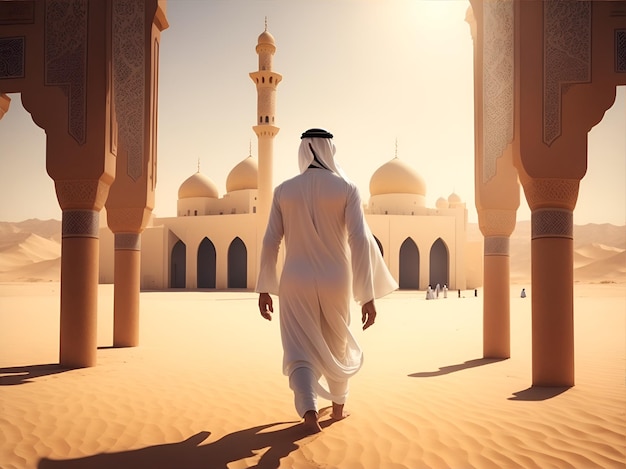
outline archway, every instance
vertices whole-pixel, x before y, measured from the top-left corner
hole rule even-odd
[[[414,241],[409,237],[401,244],[399,255],[399,289],[419,289],[419,251]]]
[[[186,288],[186,245],[179,239],[174,246],[171,253],[171,265],[170,288]]]
[[[434,286],[438,284],[441,286],[445,285],[449,285],[449,256],[448,249],[444,241],[440,238],[438,238],[431,247],[430,254],[430,262],[429,283]]]
[[[247,250],[245,245],[239,237],[236,237],[231,243],[228,250],[228,288],[247,288]]]
[[[209,239],[205,237],[199,245],[197,256],[197,284],[198,288],[216,288],[216,252],[214,244]]]

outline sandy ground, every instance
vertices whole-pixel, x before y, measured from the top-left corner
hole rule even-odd
[[[572,388],[531,388],[531,289],[526,285],[529,298],[519,299],[520,284],[511,287],[512,358],[499,361],[482,359],[482,293],[464,292],[464,297],[426,301],[422,292],[396,292],[378,302],[379,314],[375,327],[356,334],[365,351],[365,366],[351,382],[347,419],[331,424],[324,410],[322,434],[307,437],[299,424],[286,378],[282,374],[278,321],[262,321],[256,310],[256,295],[249,292],[142,292],[140,347],[112,349],[113,286],[100,286],[98,330],[98,366],[68,371],[58,367],[59,283],[0,283],[0,468],[129,468],[183,469],[246,468],[374,468],[626,468],[626,284],[575,285],[576,386]],[[356,305],[352,316],[359,322]]]

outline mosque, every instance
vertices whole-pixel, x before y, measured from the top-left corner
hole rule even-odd
[[[175,217],[153,218],[141,235],[141,272],[140,287],[147,290],[172,288],[191,289],[254,289],[256,281],[260,249],[271,202],[273,187],[272,181],[273,139],[278,132],[275,113],[276,89],[283,76],[272,70],[272,59],[276,49],[274,39],[267,29],[258,37],[259,70],[250,74],[258,89],[257,124],[253,128],[259,140],[258,162],[251,154],[233,167],[226,179],[226,193],[220,198],[217,186],[210,177],[198,171],[182,182],[178,190],[177,213]],[[376,169],[370,180],[369,199],[363,206],[368,222],[390,271],[402,289],[426,290],[429,285],[446,285],[453,290],[474,289],[482,284],[482,243],[468,243],[467,238],[467,210],[464,202],[454,193],[438,199],[434,208],[426,207],[426,183],[420,175],[397,156]],[[109,228],[103,227],[100,234],[100,283],[114,283],[113,247],[115,238]]]

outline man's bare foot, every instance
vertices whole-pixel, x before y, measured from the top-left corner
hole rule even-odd
[[[322,428],[320,427],[318,419],[319,417],[317,412],[313,410],[308,410],[304,415],[304,425],[308,432],[312,434],[321,432]]]
[[[350,415],[348,412],[344,411],[344,404],[338,404],[333,402],[332,404],[332,408],[331,419],[336,420],[341,420],[349,416]]]

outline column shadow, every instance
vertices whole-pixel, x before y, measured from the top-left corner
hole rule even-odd
[[[60,373],[71,370],[71,368],[65,367],[58,364],[41,364],[37,365],[32,365],[9,367],[0,368],[0,386],[20,385],[32,382],[33,379],[44,376]]]
[[[144,467],[154,469],[227,469],[230,463],[255,456],[259,451],[269,448],[250,469],[279,469],[280,460],[299,448],[298,442],[311,436],[302,423],[290,422],[277,422],[257,426],[231,433],[211,443],[202,444],[211,434],[207,431],[202,431],[181,442],[157,445],[139,449],[112,453],[105,453],[69,460],[56,460],[44,458],[39,461],[37,469],[135,469]],[[322,428],[330,426],[334,421],[329,419],[319,423]],[[270,431],[264,431],[273,427],[287,424],[295,424],[288,427]]]
[[[516,392],[513,392],[514,396],[508,398],[508,400],[527,401],[540,401],[550,399],[559,395],[571,388],[571,386],[556,386],[552,387],[532,386],[524,390]]]
[[[463,363],[441,367],[436,371],[418,372],[407,375],[410,377],[416,377],[420,378],[429,377],[440,376],[460,371],[467,369],[490,364],[506,360],[506,358],[482,358],[478,359],[474,359],[463,362]]]

